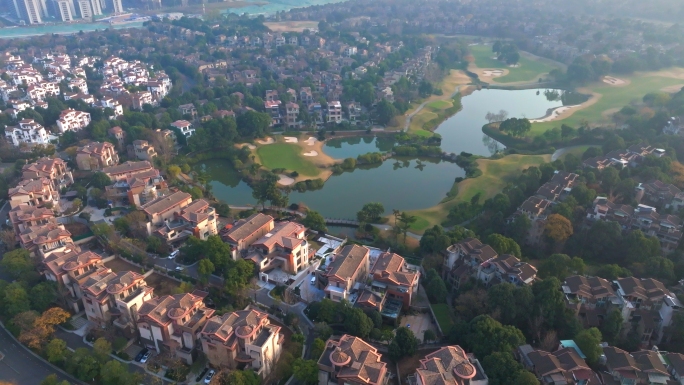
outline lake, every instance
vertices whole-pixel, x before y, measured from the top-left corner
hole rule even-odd
[[[303,203],[329,218],[353,219],[364,204],[370,202],[381,202],[389,214],[394,210],[411,210],[429,208],[439,203],[451,189],[455,178],[465,176],[464,171],[455,164],[433,159],[399,159],[391,158],[379,166],[358,168],[354,171],[331,176],[320,191],[292,192],[289,196],[289,203]],[[545,89],[537,90],[499,90],[485,89],[462,98],[463,109],[438,127],[437,131],[442,137],[442,147],[445,151],[457,153],[464,151],[487,157],[503,146],[482,133],[482,126],[487,122],[484,115],[488,112],[508,111],[510,117],[540,118],[546,114],[548,109],[558,107],[566,103],[578,103],[572,98],[558,90],[545,94]],[[209,160],[194,166],[207,172],[212,178],[213,194],[219,199],[231,205],[255,204],[250,187],[240,179],[239,174],[224,160]],[[326,141],[324,148],[325,153],[337,159],[353,157],[370,152],[386,152],[392,148],[393,140],[387,137],[332,138]]]
[[[393,158],[376,167],[360,167],[353,171],[331,176],[322,189],[302,193],[294,191],[289,196],[289,203],[301,203],[329,218],[353,219],[366,202],[381,202],[385,207],[386,211],[390,213],[393,209],[404,210],[432,207],[440,202],[451,188],[456,177],[464,177],[464,171],[455,164],[435,159],[397,159]],[[212,190],[215,197],[231,205],[239,205],[255,204],[256,200],[252,196],[252,190],[245,182],[241,181],[237,172],[231,168],[225,160],[209,160],[194,166],[200,170],[204,170],[212,176]]]
[[[535,119],[545,116],[548,109],[562,106],[566,103],[573,103],[577,100],[570,98],[562,98],[563,92],[554,90],[558,97],[545,95],[546,89],[512,90],[488,89],[482,89],[462,98],[462,110],[442,123],[435,131],[442,136],[441,146],[444,151],[458,154],[463,151],[482,156],[488,156],[506,147],[482,133],[481,127],[489,122],[484,118],[488,112],[496,113],[502,110],[508,111],[508,117]]]

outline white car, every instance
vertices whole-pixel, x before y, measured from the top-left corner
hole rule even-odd
[[[175,271],[179,272],[183,271],[183,267],[180,266],[176,266],[175,269]]]
[[[168,257],[168,259],[173,259],[179,254],[179,250],[174,250],[176,251],[171,252]]]
[[[151,354],[152,353],[148,351],[148,352],[144,354],[140,361],[142,363],[146,363],[149,358]]]
[[[206,376],[204,380],[205,385],[210,383],[212,379],[215,374],[215,372],[214,370],[210,370]]]

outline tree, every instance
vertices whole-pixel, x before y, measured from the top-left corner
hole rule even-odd
[[[104,362],[108,360],[109,356],[112,351],[112,347],[110,342],[103,337],[96,339],[93,345],[93,351],[94,355],[100,362]]]
[[[52,281],[47,281],[39,283],[30,290],[30,295],[31,307],[35,310],[41,312],[45,311],[57,298],[57,293],[56,284]]]
[[[169,165],[167,169],[167,174],[171,177],[169,178],[174,179],[176,178],[180,175],[181,171],[180,167],[176,165]]]
[[[574,275],[582,275],[586,267],[585,263],[581,258],[575,257],[572,258],[565,254],[554,254],[541,262],[539,266],[539,271],[538,273],[540,278],[555,277],[562,281],[569,276]]]
[[[378,124],[379,123],[384,126],[388,125],[392,120],[398,113],[398,112],[394,105],[385,99],[384,99],[379,103],[377,104],[376,108],[378,120]]]
[[[20,313],[28,311],[30,308],[29,298],[27,292],[21,284],[17,282],[13,282],[4,289],[4,303],[3,310],[5,315],[10,318]]]
[[[412,356],[417,351],[418,341],[411,330],[403,326],[396,329],[395,337],[394,337],[388,348],[389,357],[396,362],[403,357]]]
[[[516,243],[521,244],[524,242],[531,228],[531,222],[529,218],[525,215],[518,215],[513,222],[508,228],[507,232]]]
[[[557,214],[551,214],[547,219],[546,223],[544,227],[544,235],[550,240],[554,242],[557,246],[563,244],[573,233],[573,228],[572,224],[568,219],[561,215]]]
[[[65,366],[67,371],[68,372],[75,375],[79,379],[83,381],[89,381],[98,376],[100,368],[100,364],[92,354],[92,350],[85,348],[78,348],[69,358]]]
[[[21,248],[5,253],[0,263],[0,267],[1,267],[14,278],[17,279],[26,273],[34,270],[34,264],[32,261],[28,250]]]
[[[358,308],[345,308],[344,326],[348,333],[365,339],[373,328],[373,321],[364,313],[362,309]]]
[[[312,359],[317,360],[325,350],[326,342],[323,340],[319,338],[315,338],[313,342],[310,355]]]
[[[375,223],[381,221],[381,216],[385,211],[384,206],[380,203],[366,203],[363,207],[357,214],[357,221],[364,223]]]
[[[383,321],[382,316],[379,311],[375,310],[372,311],[367,314],[373,323],[374,327],[378,329],[382,327]]]
[[[431,303],[436,304],[445,303],[447,298],[448,292],[445,284],[441,277],[438,276],[433,279],[429,281],[425,290]]]
[[[236,120],[238,133],[241,137],[250,139],[255,138],[262,137],[268,133],[271,122],[271,117],[267,114],[250,110],[245,113],[238,116]]]
[[[501,122],[499,126],[499,131],[506,132],[513,136],[518,137],[522,136],[531,130],[531,122],[526,118],[519,119],[517,118],[510,118]]]
[[[581,331],[575,336],[574,341],[586,357],[586,362],[591,366],[597,365],[602,352],[602,348],[600,345],[602,338],[601,332],[597,328],[593,327]]]
[[[612,167],[607,167],[602,171],[601,176],[601,184],[602,190],[608,193],[612,193],[613,189],[617,186],[618,182],[620,181],[619,172],[616,168]]]
[[[558,324],[564,315],[565,306],[562,291],[558,289],[561,285],[559,279],[552,277],[534,283],[532,287],[532,291],[534,295],[534,312],[529,316],[540,317],[546,325],[552,328]]]
[[[516,361],[511,352],[505,351],[501,352],[495,352],[483,358],[482,362],[482,366],[488,377],[490,385],[508,385],[512,384],[514,380],[523,369],[522,365]]]
[[[0,242],[2,242],[5,246],[8,251],[14,250],[16,247],[17,243],[16,236],[13,230],[9,229],[5,230],[0,230]]]
[[[53,364],[64,361],[66,358],[67,350],[67,346],[66,342],[60,339],[55,338],[48,343],[45,348],[45,353],[49,362],[53,363]]]
[[[484,357],[496,352],[508,352],[513,350],[525,342],[525,338],[520,330],[513,326],[508,325],[504,325],[487,315],[479,315],[471,320],[468,325],[468,332],[465,336],[465,342],[475,355]]]
[[[140,375],[128,372],[128,368],[118,361],[114,360],[110,360],[103,365],[100,370],[100,378],[103,385],[135,385],[139,383]]]
[[[526,370],[519,371],[512,383],[512,385],[539,385],[540,383],[539,381],[534,374]]]
[[[57,375],[53,373],[53,374],[48,375],[43,381],[41,381],[40,385],[70,385],[68,381],[64,380],[62,381],[58,381],[58,379]],[[9,383],[7,383],[0,381],[0,385],[12,385]]]
[[[210,275],[215,271],[214,264],[208,259],[203,259],[199,261],[197,269],[199,276],[199,280],[204,284],[208,283]]]
[[[437,340],[437,336],[435,332],[431,329],[428,329],[424,331],[423,340],[425,342],[435,341]]]
[[[304,360],[298,357],[294,362],[292,366],[294,375],[296,379],[307,384],[313,385],[318,383],[318,375],[319,369],[316,361],[312,360]]]
[[[229,373],[225,375],[220,379],[219,384],[224,385],[259,385],[261,382],[259,376],[251,370],[234,370]]]
[[[327,231],[326,222],[325,224],[325,219],[321,214],[316,211],[312,210],[307,210],[306,217],[301,220],[302,224],[310,229],[318,231]]]
[[[404,238],[404,244],[406,241],[407,233],[413,223],[417,221],[417,217],[410,215],[405,212],[401,212],[398,216],[395,214],[395,226],[397,226],[398,230],[403,234]]]
[[[603,321],[600,326],[600,330],[604,340],[613,346],[616,343],[622,329],[623,322],[623,318],[621,312],[617,309],[613,309],[606,317]]]
[[[497,253],[502,254],[510,254],[520,258],[521,254],[520,246],[512,239],[496,233],[491,233],[486,239],[485,243],[491,246]]]
[[[105,173],[101,172],[97,172],[95,173],[94,173],[91,179],[91,186],[102,190],[107,186],[111,185],[112,183],[111,179]]]
[[[632,275],[630,271],[616,264],[607,264],[603,265],[597,270],[596,275],[605,279],[610,280],[615,280],[621,277],[628,277]]]
[[[36,349],[40,349],[55,332],[55,326],[64,323],[70,318],[70,314],[62,309],[54,307],[47,310],[41,315],[35,318],[34,323],[26,322],[22,329],[19,340],[31,348]]]

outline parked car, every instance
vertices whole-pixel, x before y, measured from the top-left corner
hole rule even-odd
[[[183,271],[183,267],[180,266],[176,266],[175,269],[175,271],[179,272]]]
[[[142,358],[150,351],[146,348],[144,348],[136,355],[135,360],[137,362],[141,362]]]
[[[140,363],[146,363],[149,358],[151,354],[150,350],[149,352],[148,350],[143,356],[140,361]]]
[[[212,379],[215,374],[215,371],[211,369],[205,378],[204,382],[205,384],[209,384],[210,383]]]
[[[171,252],[168,257],[168,259],[174,259],[177,255],[178,257],[179,251],[180,250],[174,250],[176,251]]]

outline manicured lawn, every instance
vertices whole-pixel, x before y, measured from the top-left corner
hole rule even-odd
[[[413,223],[410,228],[410,231],[421,231],[419,232],[425,231],[429,226],[430,228],[430,222],[424,218],[418,216],[416,222]]]
[[[429,224],[420,230],[422,231],[434,225],[440,224],[447,220],[447,216],[450,209],[459,203],[464,201],[468,201],[478,193],[481,193],[480,202],[492,197],[502,190],[507,184],[523,170],[532,166],[537,166],[542,163],[550,161],[550,155],[509,155],[498,160],[482,159],[477,160],[479,169],[484,173],[476,178],[469,178],[459,183],[457,187],[458,193],[454,199],[448,201],[427,209],[410,211],[409,214],[414,215],[424,220]],[[420,232],[417,228],[415,232]]]
[[[296,171],[300,174],[306,176],[317,176],[320,170],[310,161],[304,158],[301,154],[301,148],[295,144],[283,143],[274,143],[276,144],[265,145],[258,147],[257,152],[262,165],[269,169],[282,168],[291,171]]]
[[[448,108],[452,106],[453,104],[448,101],[444,100],[437,100],[427,104],[426,107],[428,107],[436,110],[440,110]]]
[[[493,82],[500,83],[509,83],[525,81],[533,81],[540,75],[550,72],[555,67],[549,64],[539,61],[532,60],[521,55],[518,67],[509,67],[504,63],[498,60],[492,58],[493,53],[491,45],[478,45],[469,47],[472,54],[475,59],[476,66],[480,68],[491,68],[508,69],[509,73],[505,76],[493,78]]]
[[[447,304],[431,304],[432,309],[434,313],[438,323],[441,329],[444,334],[448,334],[451,329],[453,325],[453,321],[450,314],[451,314],[450,310]]]
[[[601,146],[586,145],[582,145],[580,146],[574,147],[565,152],[560,158],[563,160],[569,155],[572,154],[577,157],[577,158],[582,159],[582,155],[585,153],[588,148],[593,147],[599,147]]]
[[[593,84],[587,87],[590,91],[600,94],[600,98],[592,105],[577,111],[567,118],[562,120],[539,123],[533,124],[529,136],[536,136],[546,131],[555,127],[560,127],[561,124],[566,124],[577,128],[585,120],[591,124],[595,123],[608,122],[608,119],[602,115],[607,110],[617,108],[622,108],[634,100],[641,101],[645,94],[656,91],[668,86],[682,84],[684,80],[674,78],[644,74],[640,74],[625,79],[629,79],[631,84],[620,87],[611,86],[602,82]]]
[[[425,108],[419,112],[415,115],[413,117],[410,124],[409,129],[410,132],[415,133],[419,131],[426,131],[422,129],[423,125],[433,119],[437,118],[438,116],[437,114],[426,108]]]

